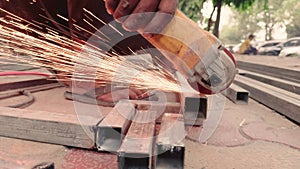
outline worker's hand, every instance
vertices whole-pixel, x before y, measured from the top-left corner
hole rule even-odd
[[[144,33],[160,33],[169,22],[172,18],[177,8],[178,4],[178,0],[105,0],[107,12],[114,16],[115,19],[123,25],[123,28],[129,31],[138,31]],[[154,14],[152,13],[146,13],[149,12],[159,12]]]

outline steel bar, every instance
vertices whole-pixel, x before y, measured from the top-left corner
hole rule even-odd
[[[181,103],[182,111],[184,115],[184,119],[185,125],[190,126],[200,126],[203,124],[203,120],[206,118],[208,105],[207,97],[203,95],[201,96],[197,94],[195,94],[183,93],[181,97],[183,101]]]
[[[131,102],[135,105],[137,110],[147,110],[154,111],[161,116],[157,118],[156,123],[160,123],[163,113],[167,113],[184,114],[184,117],[186,125],[202,125],[204,117],[205,119],[206,117],[208,104],[206,96],[201,96],[194,94],[189,94],[183,93],[181,97],[182,102],[181,103],[173,102],[160,103],[160,102],[153,101],[131,100]]]
[[[259,64],[245,62],[241,61],[237,61],[238,68],[249,71],[257,73],[274,77],[291,81],[298,83],[300,83],[299,75],[300,73],[299,71],[283,68],[270,66]]]
[[[161,126],[159,133],[157,137],[155,148],[155,165],[156,169],[167,169],[171,168],[178,169],[183,169],[184,167],[184,160],[185,148],[184,144],[185,134],[185,129],[184,122],[182,114],[175,114],[165,113],[162,119]]]
[[[249,78],[238,75],[235,80],[234,83],[246,89],[251,93],[251,97],[256,100],[269,107],[280,113],[293,120],[299,123],[300,123],[300,95],[295,94],[279,88],[263,83]]]
[[[180,103],[174,102],[170,102],[162,103],[157,101],[153,101],[135,100],[131,100],[131,103],[135,105],[137,110],[146,110],[157,111],[161,111],[169,113],[180,113],[180,109],[181,107]]]
[[[17,82],[5,83],[1,83],[0,86],[0,91],[4,91],[13,90],[17,89],[30,87],[42,85],[54,83],[57,83],[57,81],[53,79],[52,80],[44,78],[45,79],[39,79],[29,80]]]
[[[277,78],[261,74],[248,71],[244,70],[239,70],[239,74],[245,76],[271,85],[288,91],[298,94],[300,94],[300,83],[293,82],[288,80],[280,79],[282,78]],[[300,72],[299,73],[300,75]]]
[[[155,130],[155,112],[149,111],[137,111],[132,123],[122,144],[118,152],[118,163],[119,169],[130,169],[134,168],[145,169],[150,169],[152,166],[152,160],[153,138]]]
[[[172,113],[177,114],[182,113],[181,111],[181,107],[180,103],[176,102],[169,102],[163,103],[156,101],[151,101],[135,100],[131,100],[131,101],[135,106],[137,110],[150,111],[152,111],[156,113],[156,123],[161,123],[162,117],[164,113]]]
[[[223,94],[233,102],[236,104],[248,104],[249,96],[249,92],[246,90],[234,84],[232,84],[229,88],[224,91]]]
[[[95,143],[94,140],[94,131],[93,129],[99,121],[101,117],[84,117],[89,119],[89,123],[84,123],[79,121],[76,114],[70,114],[58,113],[42,111],[37,111],[21,109],[0,107],[0,135],[5,137],[9,137],[28,140],[68,146],[91,149],[94,148]]]
[[[51,84],[47,84],[35,86],[22,88],[13,90],[5,91],[0,92],[0,100],[5,99],[12,97],[23,95],[19,93],[21,92],[19,91],[28,91],[32,93],[48,90],[56,88],[63,87],[63,86],[58,83],[49,83]]]
[[[117,152],[117,151],[120,147],[122,141],[126,134],[131,123],[132,118],[134,117],[135,111],[134,105],[132,104],[128,101],[124,100],[125,101],[119,101],[110,113],[103,119],[99,125],[97,125],[96,134],[96,142],[98,150],[102,151]]]

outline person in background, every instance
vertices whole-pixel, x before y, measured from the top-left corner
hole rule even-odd
[[[248,54],[246,55],[252,54],[256,55],[257,53],[257,49],[251,45],[251,41],[256,37],[252,34],[250,34],[246,40],[242,43],[239,49],[239,53],[242,54]]]

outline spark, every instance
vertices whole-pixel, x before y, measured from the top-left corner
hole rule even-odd
[[[4,18],[0,18],[0,22],[5,24],[0,24],[0,58],[2,63],[13,62],[17,61],[21,64],[29,64],[34,66],[43,67],[58,71],[58,76],[60,81],[70,81],[91,82],[97,85],[105,85],[113,83],[118,83],[127,86],[131,86],[140,89],[145,89],[149,90],[153,89],[157,89],[170,92],[180,92],[180,87],[171,73],[160,67],[156,67],[155,70],[149,70],[140,65],[135,64],[129,61],[123,56],[118,55],[113,52],[110,54],[91,44],[87,43],[83,44],[62,35],[54,29],[48,28],[46,33],[39,29],[39,26],[35,23],[27,21],[0,8],[0,11],[4,12],[10,17],[10,21]],[[31,32],[37,35],[36,37],[24,32]],[[76,25],[77,28],[87,32],[88,31]]]
[[[70,20],[66,18],[59,14],[57,14],[58,17],[68,22]]]
[[[109,37],[104,34],[104,33],[100,31],[93,25],[85,19],[82,20],[89,25],[91,27],[97,32],[98,32],[104,36],[105,38],[110,39]]]
[[[90,11],[85,8],[83,8],[84,12],[88,13],[90,15],[100,22],[104,25],[108,25],[110,27],[115,31],[121,35],[122,36],[124,36],[124,34],[122,33],[117,29],[109,23],[108,24],[106,23],[98,17],[95,15]]]

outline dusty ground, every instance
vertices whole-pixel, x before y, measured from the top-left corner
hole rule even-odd
[[[185,169],[252,169],[256,168],[269,169],[300,169],[300,127],[277,113],[255,101],[250,99],[249,105],[236,105],[227,100],[222,118],[218,128],[205,145],[198,142],[200,128],[190,128],[186,141]],[[106,154],[100,156],[95,152],[69,148],[61,146],[0,137],[0,169],[27,169],[38,163],[46,161],[51,161],[55,162],[56,168],[80,169],[85,168],[90,169],[95,168],[116,168],[116,155]],[[64,88],[52,89],[50,93],[46,92],[35,93],[37,101],[31,106],[27,109],[36,110],[57,111],[67,113],[74,113],[73,102],[64,100],[63,95]],[[265,64],[278,65],[282,67],[290,68],[300,70],[300,58],[284,58],[253,56],[237,56],[238,60],[245,60],[251,62],[259,62]],[[6,100],[0,101],[0,106],[4,106],[22,98],[16,98],[16,100]],[[103,108],[103,112],[109,112],[109,108]]]
[[[257,141],[247,145],[232,148],[211,146],[200,146],[196,143],[192,142],[187,142],[187,148],[188,154],[194,154],[191,156],[187,156],[186,163],[186,168],[189,169],[298,169],[300,166],[299,157],[300,159],[299,151],[283,145],[270,143],[270,142]]]
[[[186,161],[186,168],[191,169],[246,169],[261,168],[266,169],[270,168],[275,169],[298,169],[300,166],[300,128],[296,125],[271,110],[252,100],[250,100],[249,105],[235,105],[229,101],[227,102],[226,107],[221,123],[215,133],[209,140],[207,144],[200,144],[194,141],[197,137],[196,132],[192,133],[191,134],[186,141],[187,150]],[[243,127],[240,127],[241,123],[243,123]]]
[[[191,130],[185,142],[186,144],[185,169],[217,169],[221,168],[230,169],[236,168],[247,169],[257,168],[290,169],[296,169],[300,168],[300,130],[298,126],[273,111],[250,99],[249,105],[236,105],[229,101],[226,102],[225,109],[223,116],[218,128],[206,144],[201,144],[197,142],[199,135],[198,136],[199,127]],[[66,156],[74,153],[73,150],[61,146],[17,140],[17,139],[0,138],[0,166],[8,168],[17,168],[28,167],[43,161],[54,161],[58,168],[68,168],[66,165]],[[34,110],[49,110],[53,111],[62,110],[69,113],[73,111],[72,102],[68,101],[63,104],[59,104],[63,98],[60,94],[65,90],[62,88],[51,90],[52,96],[43,92],[35,94],[37,98],[38,102],[28,108]],[[110,164],[110,168],[116,168],[116,159],[114,159],[115,164]],[[103,156],[102,159],[108,156]]]

